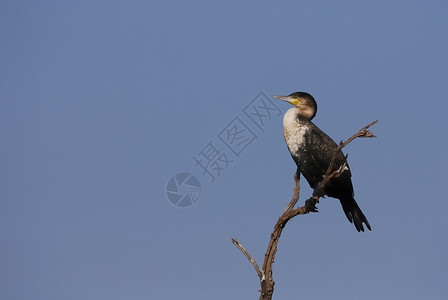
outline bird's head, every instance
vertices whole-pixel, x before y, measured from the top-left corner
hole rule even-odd
[[[295,92],[287,96],[274,95],[274,99],[278,99],[286,101],[291,104],[297,107],[299,111],[299,116],[309,120],[313,119],[317,112],[317,104],[313,96],[305,92]]]

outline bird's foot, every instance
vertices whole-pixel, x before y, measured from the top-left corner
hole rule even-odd
[[[315,185],[313,192],[313,197],[322,198],[326,197],[325,196],[325,194],[321,185],[321,183],[317,183],[319,184]]]
[[[320,202],[317,200],[320,198],[313,196],[305,201],[305,206],[308,212],[318,212],[318,210],[316,206],[316,203]]]

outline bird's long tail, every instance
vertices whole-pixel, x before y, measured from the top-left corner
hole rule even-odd
[[[353,197],[347,197],[349,198],[340,199],[341,204],[347,218],[350,222],[350,223],[354,223],[355,226],[358,232],[362,231],[364,232],[363,222],[370,231],[371,227],[367,219],[361,210]]]

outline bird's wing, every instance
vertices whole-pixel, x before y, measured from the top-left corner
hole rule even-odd
[[[316,126],[313,124],[310,129],[311,131],[309,135],[307,135],[307,146],[310,150],[310,156],[313,161],[314,166],[320,171],[323,176],[326,172],[333,156],[338,146],[331,138]],[[333,184],[345,186],[346,191],[353,195],[353,187],[351,181],[351,171],[347,163],[347,170],[338,177],[333,180]],[[347,160],[342,152],[343,151],[338,151],[334,165],[333,170],[338,169]],[[317,181],[322,181],[322,177]]]

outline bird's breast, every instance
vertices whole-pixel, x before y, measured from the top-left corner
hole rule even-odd
[[[305,136],[309,128],[306,123],[300,122],[297,117],[298,109],[295,107],[290,109],[285,113],[283,121],[283,131],[285,140],[288,147],[291,153],[294,154],[299,155],[299,149],[303,147],[305,142]]]

